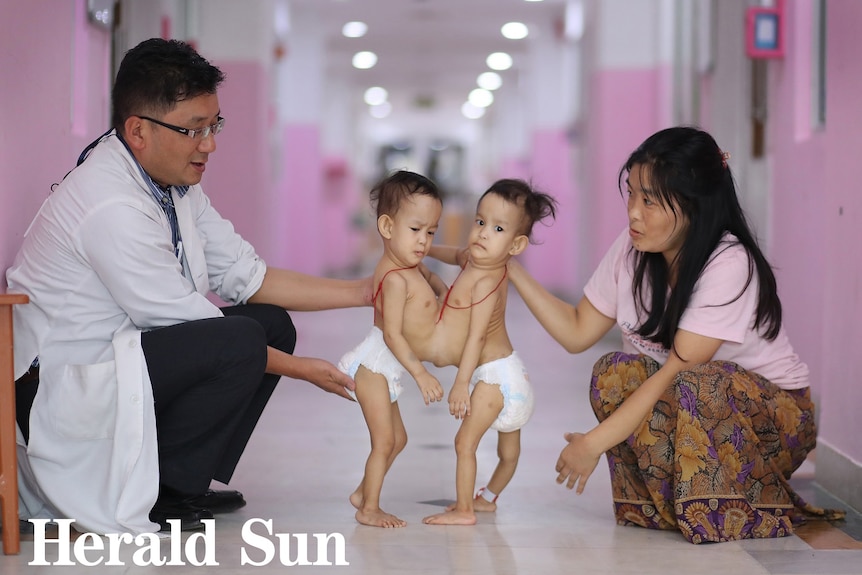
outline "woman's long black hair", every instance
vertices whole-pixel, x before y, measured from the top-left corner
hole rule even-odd
[[[644,172],[648,183],[644,185],[655,197],[649,198],[688,220],[686,236],[675,262],[675,281],[668,294],[670,271],[662,253],[634,252],[633,288],[635,304],[639,314],[648,316],[636,333],[670,350],[681,318],[687,307],[698,279],[712,257],[725,233],[733,234],[749,254],[749,274],[746,283],[732,300],[716,305],[726,305],[739,298],[748,287],[755,272],[758,279],[758,295],[754,328],[761,329],[767,339],[775,339],[781,327],[782,310],[772,269],[759,247],[739,203],[732,175],[726,157],[710,134],[693,127],[673,127],[658,132],[648,138],[632,153],[619,173],[618,184],[622,194],[624,179],[636,164],[647,168]],[[647,285],[650,301],[646,302]]]

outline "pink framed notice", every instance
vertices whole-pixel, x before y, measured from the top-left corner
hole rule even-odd
[[[751,58],[782,58],[784,54],[783,13],[782,8],[749,7],[746,14],[746,53]]]

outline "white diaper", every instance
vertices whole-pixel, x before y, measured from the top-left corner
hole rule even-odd
[[[503,409],[490,428],[500,432],[509,432],[517,430],[524,426],[529,420],[534,410],[534,394],[523,363],[515,351],[509,356],[492,361],[477,367],[471,378],[470,385],[471,392],[476,383],[481,381],[487,384],[499,385],[504,400]]]
[[[401,378],[406,371],[385,343],[382,330],[374,326],[366,338],[355,348],[343,356],[337,364],[338,369],[353,378],[360,365],[372,372],[379,374],[385,377],[388,383],[391,401],[395,403],[403,389]],[[347,390],[355,400],[355,392]]]

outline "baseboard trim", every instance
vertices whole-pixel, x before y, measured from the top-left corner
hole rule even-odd
[[[820,486],[834,496],[846,503],[857,511],[862,511],[862,464],[855,462],[826,443],[819,441],[816,449],[815,480]]]

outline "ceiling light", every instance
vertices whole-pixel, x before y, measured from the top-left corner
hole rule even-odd
[[[376,86],[367,89],[364,94],[364,100],[367,104],[372,106],[379,105],[387,101],[388,93],[384,88]]]
[[[273,21],[273,28],[277,37],[286,37],[291,31],[290,15],[287,6],[283,4],[277,4],[274,6]]]
[[[377,56],[374,52],[366,51],[362,51],[356,53],[353,57],[352,64],[355,68],[362,69],[371,69],[377,62]]]
[[[520,22],[511,22],[504,24],[501,28],[501,32],[504,37],[508,39],[522,39],[528,36],[528,29],[526,25]]]
[[[513,64],[512,58],[509,54],[502,52],[496,52],[489,55],[486,60],[487,65],[493,70],[497,70],[500,71],[509,69]]]
[[[370,115],[375,118],[381,119],[387,117],[391,113],[392,107],[389,102],[384,102],[376,105],[370,106],[369,111]]]
[[[502,85],[502,78],[495,72],[484,72],[478,76],[477,81],[478,87],[493,91],[497,89]]]
[[[468,101],[475,106],[483,108],[491,105],[494,100],[493,94],[488,90],[481,88],[476,88],[471,91],[468,97]]]
[[[482,117],[485,112],[485,108],[478,107],[472,104],[468,101],[463,104],[461,108],[462,115],[469,119],[477,119]]]
[[[358,38],[363,36],[366,34],[368,27],[364,22],[358,21],[352,21],[345,24],[342,29],[343,36],[350,38]]]
[[[565,14],[565,34],[567,38],[574,40],[579,40],[584,34],[585,21],[583,1],[578,0],[569,0],[566,5]]]

